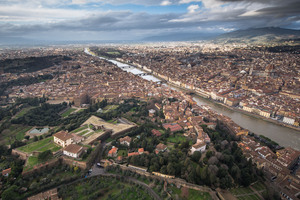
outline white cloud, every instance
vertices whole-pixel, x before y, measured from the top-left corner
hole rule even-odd
[[[249,16],[247,17],[252,16],[256,16],[260,14],[254,10],[249,10],[251,11],[248,11],[240,15],[242,17],[246,17]]]
[[[197,9],[198,10],[199,9],[199,5],[190,5],[187,9],[189,14],[190,13],[195,13]]]
[[[202,0],[202,2],[205,8],[215,8],[220,6],[224,4],[224,2],[216,0]]]
[[[88,2],[85,0],[72,0],[72,4],[85,4]]]
[[[162,1],[160,5],[163,6],[171,5],[172,4],[169,0],[165,0],[163,1]]]
[[[0,18],[0,22],[9,22],[11,18],[13,20],[11,21],[20,22],[29,21],[42,22],[46,22],[54,20],[63,20],[79,18],[86,16],[88,12],[84,10],[79,10],[59,9],[55,9],[45,8],[41,7],[37,9],[33,7],[33,8],[21,6],[22,5],[16,5],[14,6],[1,6],[0,9]],[[6,18],[2,17],[6,16]]]
[[[235,28],[229,28],[223,27],[219,27],[220,30],[222,30],[226,32],[230,32],[236,30]]]
[[[199,2],[202,0],[180,0],[179,3],[180,4],[186,4],[194,2]]]

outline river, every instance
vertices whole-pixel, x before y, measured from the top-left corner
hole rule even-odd
[[[193,99],[196,101],[198,105],[206,105],[210,106],[212,110],[216,111],[218,113],[225,115],[229,117],[236,123],[242,127],[247,129],[252,132],[259,135],[263,135],[271,139],[276,142],[280,145],[286,147],[290,146],[295,149],[300,150],[300,132],[296,130],[292,129],[269,122],[265,121],[261,119],[238,112],[229,109],[223,106],[216,104],[209,100],[194,95]],[[132,73],[136,75],[144,72],[137,68],[114,60],[110,60],[100,57],[99,58],[107,60],[113,63],[125,71]],[[141,77],[147,80],[151,80],[155,82],[161,81],[161,80],[151,75],[141,76]],[[84,53],[91,55],[87,48]],[[180,90],[179,88],[171,87],[172,89]]]

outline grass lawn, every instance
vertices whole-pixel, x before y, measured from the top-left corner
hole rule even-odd
[[[12,124],[11,126],[6,129],[4,129],[0,135],[0,144],[4,144],[8,145],[13,143],[15,140],[19,140],[19,141],[23,140],[26,132],[32,128],[31,126],[27,126],[15,124]]]
[[[123,156],[123,157],[128,155],[128,151],[126,150],[118,150],[118,156]]]
[[[240,187],[238,188],[234,188],[229,191],[234,195],[239,195],[243,194],[252,193],[253,191],[249,188]]]
[[[116,199],[122,199],[126,200],[139,199],[151,200],[152,198],[142,189],[137,189],[137,187],[132,185],[127,184],[125,185],[124,183],[125,187],[121,190],[117,189],[116,191],[115,189],[109,192],[112,197]],[[104,199],[108,200],[112,199],[111,197],[107,196],[106,197],[102,199]]]
[[[38,164],[42,163],[44,162],[41,162],[37,159],[39,158],[35,156],[31,156],[29,157],[28,158],[26,164],[24,167],[23,171],[27,171],[33,169],[34,166]]]
[[[103,113],[106,113],[112,110],[114,110],[118,108],[120,106],[116,105],[108,105],[103,109]]]
[[[253,188],[257,191],[260,192],[258,191],[266,190],[266,188],[264,184],[260,182],[258,182],[254,184],[253,183],[252,188]]]
[[[79,113],[85,110],[86,109],[80,109],[75,113]]]
[[[82,136],[85,134],[89,132],[89,130],[85,130],[81,132],[78,134]]]
[[[49,137],[39,141],[26,145],[18,148],[18,150],[25,152],[30,153],[34,151],[40,151],[40,149],[44,149],[44,146],[46,146],[52,143],[53,143],[53,136],[51,137]]]
[[[176,194],[179,196],[181,195],[181,189],[178,188],[174,186],[172,188],[171,186],[172,194],[173,198]]]
[[[242,200],[260,200],[260,198],[255,194],[251,194],[253,195],[249,195],[237,197],[237,199]]]
[[[36,107],[26,107],[28,108],[24,108],[19,112],[15,115],[15,118],[18,118],[23,116],[30,110]]]
[[[25,133],[31,129],[33,127],[24,127],[22,130],[18,131],[17,135],[16,133],[16,139],[20,141],[24,139]]]
[[[210,200],[212,199],[209,193],[207,192],[203,192],[191,189],[189,189],[189,194],[188,199],[191,200]]]
[[[83,126],[76,129],[70,132],[72,133],[76,133],[85,129],[89,127],[88,126],[87,124]]]
[[[167,142],[176,143],[180,142],[185,141],[188,139],[180,134],[176,134],[172,136],[171,135],[168,139],[167,137]]]
[[[145,183],[146,184],[148,185],[152,182],[147,179],[148,178],[143,179],[142,177],[139,177],[138,180]]]
[[[172,143],[167,143],[167,146],[169,150],[173,149],[174,148],[174,144]]]
[[[99,129],[95,131],[97,133],[104,132],[102,129]]]
[[[116,51],[114,52],[106,52],[107,54],[114,55],[120,55],[120,53]]]
[[[62,148],[62,147],[58,145],[53,142],[54,143],[50,143],[46,145],[39,149],[39,151],[44,152],[42,151],[51,150],[53,152],[55,152]]]
[[[24,171],[29,170],[33,168],[33,166],[37,165],[39,163],[38,158],[34,156],[30,156],[27,161],[25,168],[24,166]]]
[[[209,193],[207,192],[198,191],[198,190],[189,189],[189,193],[188,200],[210,200],[212,199]],[[181,193],[182,193],[181,189],[178,188],[174,186],[170,187],[172,195],[172,199],[175,199],[175,197],[177,194],[180,198],[181,197]]]
[[[94,134],[96,132],[90,132],[90,133],[84,136],[85,137],[87,138]]]
[[[98,198],[96,199],[108,200],[112,199],[133,200],[150,200],[152,199],[148,193],[142,188],[135,186],[137,185],[125,183],[118,180],[114,180],[113,178],[103,178],[101,177],[96,179],[94,178],[85,181],[81,181],[76,183],[70,184],[64,187],[64,191],[65,192],[61,193],[62,199],[76,199],[80,200],[87,199],[96,195]]]
[[[108,123],[117,124],[119,122],[115,119],[112,119],[107,121]]]
[[[66,112],[62,113],[61,117],[62,115],[62,117],[66,117],[76,110],[75,108],[69,108]]]
[[[88,148],[92,148],[92,146],[90,145],[81,145]]]
[[[51,150],[53,152],[55,152],[61,149],[62,147],[58,145],[55,145],[55,147],[52,147]]]
[[[241,187],[237,188],[235,188],[230,190],[231,193],[235,196],[236,196],[237,199],[242,200],[260,200],[260,199],[256,194],[252,194],[255,192],[253,190],[248,187],[247,188]],[[260,187],[261,187],[261,185],[257,186]],[[237,195],[242,195],[240,196]]]
[[[108,138],[108,139],[104,141],[107,143],[108,143],[114,140],[113,138]]]

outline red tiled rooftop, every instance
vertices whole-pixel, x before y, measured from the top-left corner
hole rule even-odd
[[[158,137],[162,135],[161,132],[155,129],[152,129],[151,131],[153,135],[158,136]]]
[[[9,174],[11,172],[11,168],[7,168],[9,169],[6,169],[2,171],[2,175]]]
[[[179,131],[182,130],[182,127],[176,123],[172,123],[170,124],[163,124],[163,127],[166,129],[170,128],[170,131],[173,132]]]
[[[81,151],[83,147],[76,144],[71,144],[67,146],[64,150],[68,152],[76,154],[77,153]]]
[[[133,156],[141,155],[138,153],[140,152],[131,152],[133,153],[128,153],[128,157]]]
[[[53,136],[63,141],[65,141],[73,137],[72,134],[67,134],[69,133],[65,131],[62,131],[55,133]]]
[[[107,153],[112,154],[113,154],[117,152],[118,148],[113,148]]]

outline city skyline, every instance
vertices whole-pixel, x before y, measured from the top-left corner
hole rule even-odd
[[[298,29],[299,25],[299,11],[300,3],[294,0],[283,1],[273,0],[258,1],[240,0],[178,0],[174,1],[168,0],[153,0],[149,1],[143,0],[123,0],[119,1],[113,0],[108,1],[94,0],[77,0],[51,1],[53,0],[35,1],[26,0],[24,1],[0,1],[0,23],[1,29],[0,34],[3,39],[7,38],[22,37],[27,39],[57,41],[84,40],[139,40],[150,36],[186,33],[219,34],[246,28],[271,26]]]

